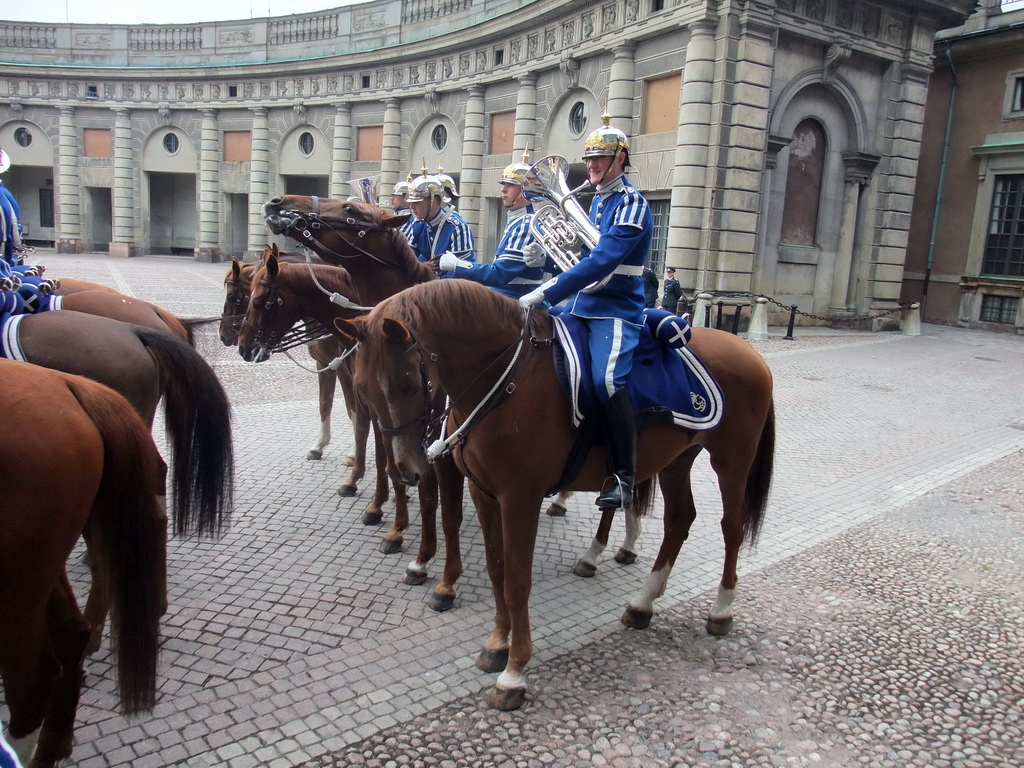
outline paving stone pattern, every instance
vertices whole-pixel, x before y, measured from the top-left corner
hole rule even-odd
[[[352,500],[336,495],[352,435],[339,400],[333,422],[335,438],[320,462],[303,458],[318,429],[315,376],[285,358],[251,366],[218,342],[214,325],[200,333],[198,347],[216,369],[232,400],[236,446],[236,512],[230,532],[217,542],[172,541],[157,707],[152,714],[129,722],[118,714],[108,646],[89,659],[71,765],[82,767],[504,766],[1023,766],[1024,673],[1018,656],[1024,633],[1021,533],[1024,526],[1024,338],[926,324],[920,337],[797,328],[795,341],[783,341],[781,328],[756,345],[776,374],[778,441],[774,489],[758,548],[743,551],[734,631],[726,638],[710,638],[702,628],[720,576],[722,553],[716,479],[704,459],[694,469],[698,517],[648,631],[626,630],[617,618],[641,585],[660,540],[660,520],[646,520],[638,564],[623,568],[606,559],[593,579],[577,579],[569,570],[596,530],[592,493],[575,496],[566,518],[541,517],[532,599],[535,655],[528,672],[530,696],[522,711],[503,714],[486,709],[482,694],[495,680],[472,665],[494,613],[478,529],[467,494],[463,541],[466,569],[456,610],[438,615],[425,605],[429,588],[400,584],[419,533],[414,522],[401,555],[383,555],[377,547],[384,528],[362,526],[359,517],[370,496],[372,475]],[[226,266],[169,257],[66,256],[40,251],[48,276],[95,280],[191,317],[219,314]],[[88,574],[76,556],[70,566],[77,589],[87,589]]]

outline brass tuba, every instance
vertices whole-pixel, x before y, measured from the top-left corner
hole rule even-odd
[[[592,250],[601,235],[575,196],[590,187],[589,181],[570,191],[567,181],[568,162],[564,157],[557,155],[547,155],[533,165],[524,180],[523,193],[530,201],[543,200],[548,203],[537,210],[532,217],[530,231],[555,263],[565,272],[579,262],[578,246],[582,245]],[[584,292],[591,293],[601,289],[610,280],[610,275],[584,288]]]

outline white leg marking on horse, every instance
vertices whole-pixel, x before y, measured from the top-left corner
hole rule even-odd
[[[580,560],[596,567],[598,559],[605,549],[605,545],[603,545],[595,538],[588,549],[580,558]]]
[[[496,687],[505,690],[522,689],[526,689],[526,679],[524,675],[516,673],[510,673],[506,668],[499,676],[496,682]]]
[[[12,737],[6,725],[4,727],[4,738],[14,751],[22,765],[27,766],[40,736],[41,727],[35,731],[22,738],[16,738]]]
[[[628,510],[625,515],[625,521],[626,525],[625,538],[622,544],[622,548],[629,552],[635,553],[637,551],[636,546],[638,539],[642,532],[642,519],[631,510]]]
[[[646,579],[641,593],[629,603],[630,607],[638,610],[649,611],[653,611],[653,606],[655,599],[663,594],[672,568],[666,567],[659,571],[651,571]]]
[[[719,586],[717,598],[710,614],[710,619],[715,620],[727,619],[733,616],[732,604],[735,598],[736,593],[736,589],[726,589]]]
[[[427,572],[427,568],[426,564],[419,563],[414,560],[407,567],[407,572],[414,572],[424,574]]]

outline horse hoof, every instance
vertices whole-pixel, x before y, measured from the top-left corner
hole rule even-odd
[[[480,652],[475,662],[475,666],[482,671],[492,673],[499,673],[507,667],[509,653],[508,649],[497,651],[493,651],[483,648]]]
[[[431,594],[428,603],[429,607],[436,612],[441,613],[448,611],[454,607],[455,599],[454,595],[442,593],[435,591]]]
[[[380,525],[383,518],[383,512],[365,512],[361,519],[363,524],[367,526],[376,525]]]
[[[715,636],[724,636],[730,632],[733,622],[733,617],[728,617],[716,619],[709,617],[706,623],[706,629],[709,634]]]
[[[620,548],[613,558],[617,563],[624,565],[629,565],[635,563],[637,558],[636,553]]]
[[[406,570],[403,583],[410,586],[418,586],[425,583],[427,576],[426,572],[409,568]]]
[[[354,496],[357,494],[357,486],[349,484],[344,484],[338,488],[338,495],[341,497],[346,498]]]
[[[572,573],[577,576],[587,578],[592,577],[596,574],[597,566],[590,563],[579,559],[573,566]]]
[[[645,629],[649,627],[653,616],[653,611],[638,609],[628,605],[620,620],[625,626],[636,629]]]
[[[525,688],[501,689],[495,687],[488,691],[487,698],[488,703],[492,708],[504,711],[509,711],[521,708],[525,701],[526,695]]]
[[[546,511],[549,516],[556,517],[564,517],[567,511],[566,507],[558,503],[552,502]]]
[[[396,554],[401,552],[401,548],[403,543],[402,539],[395,540],[383,538],[379,546],[379,551],[384,554]]]
[[[307,453],[306,458],[308,460],[318,460],[322,459],[323,452],[319,450],[312,449]]]

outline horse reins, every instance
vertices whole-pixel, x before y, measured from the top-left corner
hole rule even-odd
[[[318,196],[310,196],[311,211],[303,213],[293,209],[278,211],[278,215],[287,218],[288,222],[282,233],[299,240],[294,231],[298,229],[300,235],[310,243],[319,247],[327,253],[340,259],[353,259],[364,256],[386,266],[399,267],[397,263],[384,258],[363,248],[355,239],[346,237],[344,233],[355,232],[357,238],[364,238],[369,231],[385,231],[379,223],[358,220],[353,217],[325,217],[320,212],[320,205]],[[321,228],[325,228],[339,237],[354,253],[342,253],[326,246],[314,233]]]

